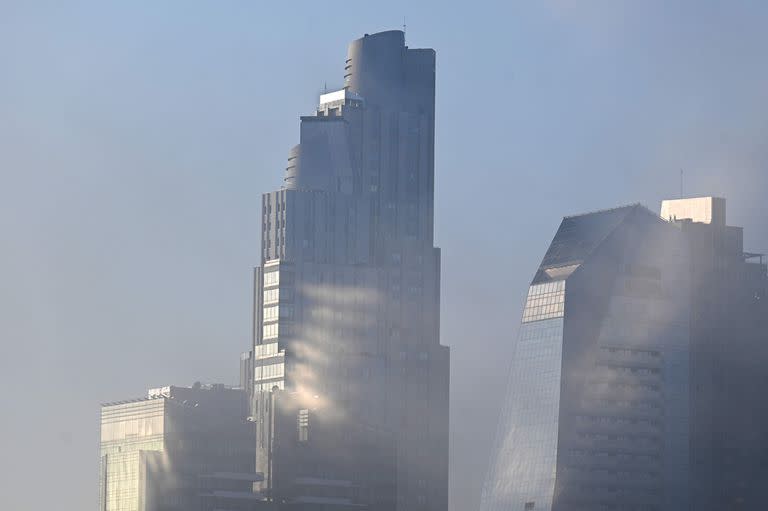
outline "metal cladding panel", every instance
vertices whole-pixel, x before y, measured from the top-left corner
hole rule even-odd
[[[348,67],[345,83],[348,89],[362,96],[366,101],[376,105],[396,104],[400,98],[404,83],[405,73],[404,61],[405,57],[404,33],[400,31],[387,31],[365,36],[352,42],[349,46],[348,53]]]

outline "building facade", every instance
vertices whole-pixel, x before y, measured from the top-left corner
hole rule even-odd
[[[287,505],[332,491],[317,486],[347,485],[357,488],[353,504],[374,509],[441,511],[447,510],[449,352],[439,341],[440,253],[433,242],[435,51],[405,47],[403,31],[390,31],[365,36],[350,44],[342,89],[324,94],[314,115],[301,117],[299,145],[290,150],[283,188],[262,196],[262,264],[255,270],[254,348],[241,358],[243,381],[252,391],[252,418],[257,428],[257,470],[266,475],[262,491]],[[362,446],[372,454],[389,442],[395,459],[383,454],[379,460],[382,477],[369,478],[371,460],[334,458],[321,448],[325,436],[331,441],[330,429],[319,427],[313,434],[314,424],[331,424],[339,436],[336,450]],[[315,417],[302,434],[301,417]],[[296,482],[303,480],[316,482],[314,490]],[[366,470],[354,469],[355,463],[364,463]],[[309,461],[310,451],[315,452],[315,462]]]
[[[171,386],[150,390],[146,398],[103,404],[101,414],[100,472],[99,511],[184,511],[204,509],[201,495],[213,496],[213,488],[205,481],[230,478],[241,473],[253,478],[253,427],[247,421],[248,401],[246,392],[220,385],[196,386],[191,388]]]
[[[660,218],[638,205],[564,219],[531,284],[514,355],[507,396],[481,504],[482,511],[578,510],[691,511],[760,509],[768,500],[768,407],[754,394],[766,380],[768,361],[768,280],[763,256],[743,251],[743,229],[726,224],[726,201],[718,197],[664,200]]]
[[[500,420],[492,461],[482,497],[481,511],[565,511],[586,510],[679,511],[688,507],[689,407],[689,298],[688,249],[677,228],[639,205],[564,218],[530,286],[512,362],[506,403]]]
[[[691,297],[691,430],[691,510],[701,511],[762,509],[768,502],[768,404],[758,397],[758,392],[768,380],[768,279],[763,255],[743,251],[743,228],[726,225],[726,200],[715,196],[662,201],[661,217],[677,225],[689,247],[692,290]]]

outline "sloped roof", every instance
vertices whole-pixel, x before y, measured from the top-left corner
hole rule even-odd
[[[601,242],[619,225],[623,222],[630,212],[639,207],[639,205],[631,205],[564,218],[541,263],[540,269],[545,269],[576,264],[584,261]]]
[[[586,260],[595,249],[634,211],[640,210],[652,214],[651,212],[639,204],[632,204],[611,209],[596,211],[578,215],[564,217],[544,257],[533,281],[535,283],[566,279],[582,262]]]

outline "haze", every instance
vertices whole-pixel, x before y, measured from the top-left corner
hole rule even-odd
[[[436,244],[443,248],[442,341],[452,348],[452,420],[451,511],[469,511],[477,507],[525,291],[562,215],[639,201],[656,210],[662,198],[679,196],[681,168],[685,195],[719,195],[728,198],[729,224],[745,226],[747,251],[767,252],[768,70],[766,63],[768,5],[762,2],[621,2],[607,1],[473,2],[464,4],[392,2],[340,4],[309,2],[45,2],[0,0],[0,321],[2,393],[0,492],[4,509],[90,509],[97,500],[98,403],[143,394],[147,387],[203,381],[237,383],[239,354],[250,346],[251,268],[258,263],[260,195],[279,186],[288,151],[297,138],[297,116],[311,112],[322,89],[339,86],[347,42],[364,33],[407,25],[407,44],[437,50]]]

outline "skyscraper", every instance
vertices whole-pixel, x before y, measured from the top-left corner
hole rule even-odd
[[[691,468],[691,509],[697,511],[762,509],[768,504],[768,406],[758,394],[768,380],[768,279],[763,255],[744,252],[743,228],[726,225],[726,199],[713,196],[662,201],[661,217],[677,225],[689,247],[691,282]]]
[[[481,511],[564,511],[586,510],[680,511],[688,507],[689,406],[689,296],[688,247],[677,228],[641,206],[637,205],[564,218],[531,283],[513,358],[506,401],[499,424],[495,448],[482,498]]]
[[[252,391],[252,418],[257,428],[257,470],[265,473],[264,494],[288,503],[331,492],[340,505],[355,503],[377,509],[446,511],[447,507],[449,351],[439,343],[440,254],[433,242],[435,93],[435,51],[407,48],[402,31],[390,31],[365,36],[351,43],[345,65],[344,88],[321,95],[315,115],[301,117],[300,144],[290,150],[283,188],[262,196],[262,261],[255,273],[254,349],[242,359],[244,381]],[[389,444],[395,461],[380,456],[381,478],[370,478],[372,460],[330,457],[321,444],[333,429],[341,434],[336,450],[364,446],[367,453],[388,451],[380,446]],[[354,496],[334,493],[341,482],[362,489]],[[298,462],[296,448],[317,453],[314,462]],[[313,480],[312,490],[295,482]],[[356,463],[368,464],[367,470],[353,470]],[[386,477],[393,462],[392,480]],[[386,491],[394,493],[387,505]]]
[[[715,196],[663,201],[660,219],[638,205],[564,219],[531,285],[512,364],[507,401],[500,420],[495,449],[482,499],[482,511],[606,509],[676,511],[742,510],[763,508],[768,500],[768,407],[754,393],[765,384],[768,364],[768,278],[762,254],[743,252],[743,228],[726,225],[726,200]]]

